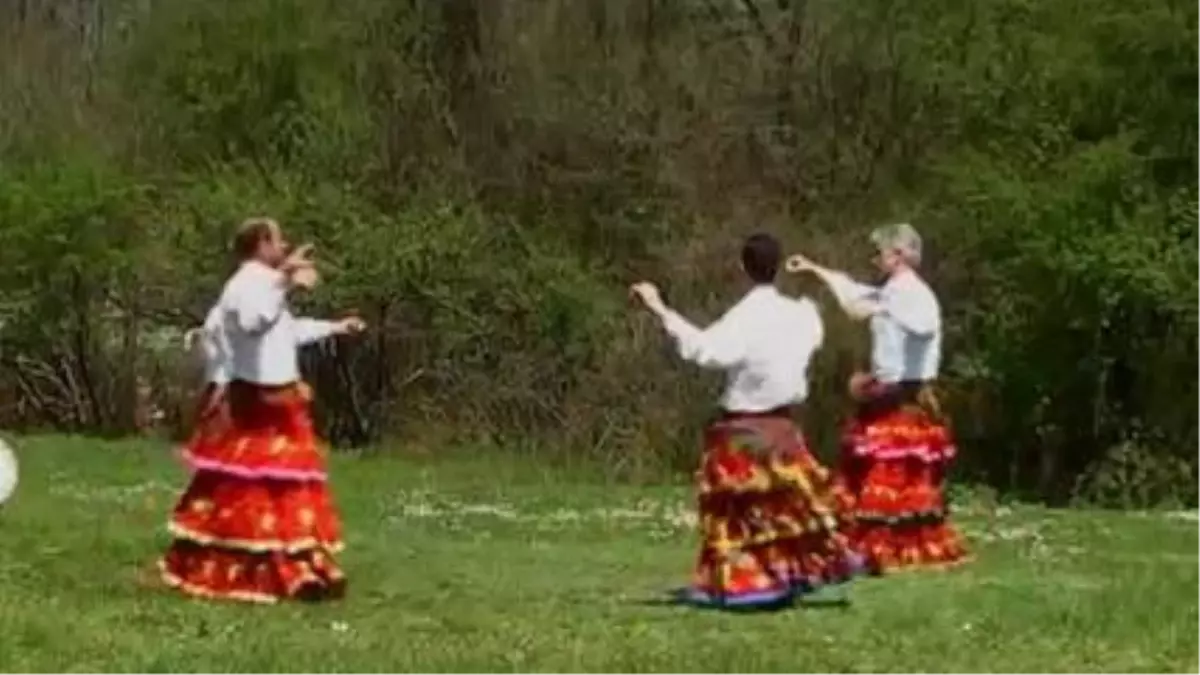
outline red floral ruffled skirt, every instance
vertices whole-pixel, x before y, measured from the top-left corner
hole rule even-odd
[[[340,521],[328,489],[325,454],[318,445],[310,417],[311,391],[304,383],[276,388],[260,387],[242,382],[231,383],[223,396],[205,395],[208,402],[195,434],[182,453],[194,473],[192,480],[174,510],[169,525],[174,540],[159,565],[166,584],[194,596],[263,602],[294,598],[312,600],[342,596],[346,580],[334,557],[342,546]]]
[[[830,474],[809,453],[802,435],[785,413],[754,416],[727,416],[706,430],[706,450],[699,476],[699,510],[702,545],[690,588],[685,589],[685,600],[702,605],[730,607],[773,605],[827,584],[847,581],[862,567],[859,557],[853,553],[842,531],[844,523]]]
[[[947,566],[965,562],[969,557],[959,534],[948,522],[948,511],[944,497],[945,474],[957,451],[951,435],[943,421],[931,389],[925,386],[905,385],[873,385],[845,431],[838,481],[852,506],[854,523],[849,530],[854,546],[875,572],[918,566]]]

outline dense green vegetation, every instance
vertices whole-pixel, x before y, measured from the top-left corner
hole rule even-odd
[[[627,309],[624,286],[643,275],[668,283],[673,301],[698,318],[709,318],[739,292],[732,254],[744,233],[766,227],[821,261],[865,272],[864,232],[882,220],[916,222],[933,248],[927,273],[944,300],[950,325],[947,388],[965,450],[960,469],[1001,489],[1124,505],[1195,500],[1197,373],[1197,7],[1177,0],[857,0],[456,0],[402,3],[391,0],[23,0],[0,5],[0,415],[6,425],[123,433],[139,425],[140,401],[152,397],[176,419],[190,387],[174,338],[199,319],[230,263],[222,252],[232,225],[246,215],[267,213],[319,244],[327,282],[305,306],[315,313],[357,308],[377,329],[359,345],[337,345],[312,364],[326,432],[344,446],[398,438],[435,448],[462,437],[513,444],[559,460],[598,460],[615,475],[640,477],[692,464],[695,425],[709,410],[712,381],[682,370],[665,354],[655,327]],[[831,341],[820,357],[809,431],[828,451],[845,406],[842,382],[864,353],[863,335],[830,312]]]

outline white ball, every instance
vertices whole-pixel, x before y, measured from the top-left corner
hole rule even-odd
[[[4,439],[0,438],[0,504],[5,503],[11,496],[15,490],[18,482],[18,465],[16,457],[11,447]]]

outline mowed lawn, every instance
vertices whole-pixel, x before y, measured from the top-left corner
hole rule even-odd
[[[340,604],[257,606],[204,602],[138,586],[138,576],[168,542],[162,524],[185,477],[165,445],[64,438],[18,439],[23,478],[17,496],[0,510],[0,671],[614,671],[991,671],[1197,671],[1197,526],[1193,515],[1055,511],[1031,507],[962,508],[958,518],[979,557],[973,565],[953,572],[904,574],[853,584],[850,607],[801,607],[773,614],[739,615],[675,607],[658,602],[661,592],[685,580],[695,543],[687,486],[650,488],[610,485],[581,476],[539,470],[533,460],[373,458],[337,461],[334,484],[346,523],[348,548],[341,558],[351,579],[350,596]]]

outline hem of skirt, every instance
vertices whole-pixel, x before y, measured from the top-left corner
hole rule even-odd
[[[795,597],[796,593],[795,589],[774,589],[767,591],[759,591],[736,594],[716,594],[694,587],[687,587],[681,591],[681,599],[689,604],[706,607],[751,608],[756,606],[775,605]]]
[[[199,457],[185,449],[180,452],[181,460],[195,471],[206,471],[224,474],[246,479],[268,479],[288,481],[310,481],[323,482],[327,480],[328,475],[326,471],[278,468],[252,468],[215,460]]]
[[[278,596],[266,593],[260,593],[248,591],[218,591],[188,582],[165,569],[165,565],[160,562],[160,571],[163,582],[169,587],[188,595],[204,599],[219,600],[227,600],[258,604],[276,604],[282,599]]]
[[[927,546],[919,546],[915,548],[915,555],[904,556],[902,551],[907,550],[902,546],[885,544],[863,549],[861,553],[871,572],[877,575],[885,575],[905,571],[928,570],[932,571],[952,569],[971,562],[975,559],[973,554],[963,546],[942,547],[932,550]]]
[[[342,541],[323,542],[313,537],[287,542],[280,540],[249,540],[218,537],[202,533],[169,520],[167,527],[169,533],[177,539],[186,541],[203,546],[210,546],[255,553],[282,552],[292,554],[321,549],[336,554],[345,549]]]
[[[286,588],[286,598],[297,600],[332,600],[342,598],[345,592],[346,578],[339,572],[328,576],[324,578],[310,571],[303,577],[295,580]],[[312,590],[311,596],[306,596],[305,589]]]
[[[853,580],[856,574],[814,581],[808,580],[794,582],[786,587],[738,593],[714,593],[695,586],[686,587],[679,592],[680,599],[689,604],[702,607],[740,609],[779,605],[813,593],[823,588],[848,584]]]
[[[161,579],[166,586],[192,596],[205,599],[237,601],[258,604],[275,604],[287,600],[305,600],[303,592],[305,588],[318,588],[313,597],[321,599],[336,599],[344,596],[346,580],[341,574],[328,579],[322,579],[311,572],[303,578],[293,581],[282,595],[240,590],[219,591],[189,582],[169,571],[164,560],[160,560],[158,564]]]

